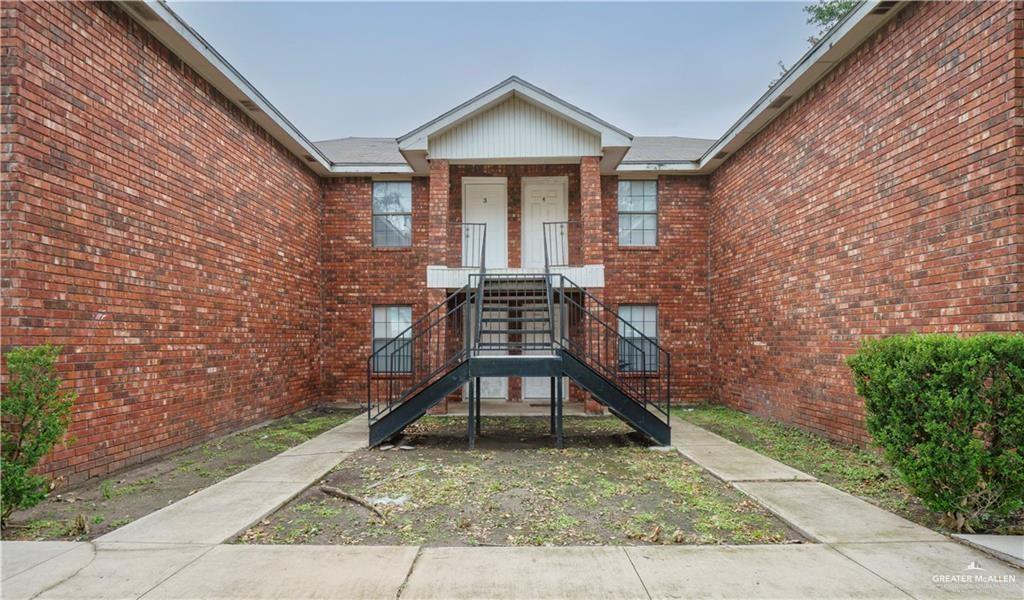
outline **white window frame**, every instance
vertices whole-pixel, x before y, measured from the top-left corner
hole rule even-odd
[[[625,339],[620,339],[618,362],[620,371],[626,373],[648,373],[657,372],[659,368],[659,353],[656,346],[646,343],[639,333],[658,344],[658,329],[659,309],[657,304],[624,304],[619,306],[618,314],[620,318],[618,325],[618,334]],[[628,358],[636,353],[639,348],[644,354],[644,365],[637,366]]]
[[[617,204],[618,219],[617,224],[617,235],[619,247],[637,248],[658,247],[659,228],[658,207],[659,203],[658,184],[657,180],[629,179],[620,179],[618,183]],[[644,232],[649,230],[644,228],[637,230],[623,227],[623,216],[632,219],[638,218],[642,220],[646,217],[653,217],[654,222],[652,239],[647,240]],[[628,198],[633,199],[639,198],[642,204],[646,204],[648,199],[653,202],[653,206],[649,207],[643,206],[638,210],[634,207],[630,207],[630,210],[623,210],[623,191],[628,185],[629,191]],[[633,192],[633,186],[640,185],[643,190],[639,196]],[[636,242],[633,238],[638,232],[641,236],[641,242]]]
[[[372,182],[371,205],[371,235],[373,248],[407,248],[412,246],[413,231],[412,182],[407,180],[382,180]],[[407,188],[409,202],[408,211],[378,212],[376,202],[378,188],[384,188],[391,186],[401,186]],[[388,220],[395,217],[408,218],[409,230],[409,235],[405,243],[382,243],[377,236],[377,223],[378,219]]]
[[[384,347],[392,340],[399,337],[406,339],[411,339],[412,309],[411,305],[381,305],[372,307],[371,318],[371,349],[375,357],[373,367],[374,373],[410,373],[412,369],[412,352],[411,344],[398,342],[392,342],[388,350],[377,357],[378,350]],[[395,355],[399,363],[395,365]]]

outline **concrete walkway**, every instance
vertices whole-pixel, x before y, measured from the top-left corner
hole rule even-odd
[[[752,546],[523,547],[454,547],[289,546],[74,543],[5,542],[0,545],[3,561],[3,598],[150,598],[395,598],[408,599],[511,598],[945,598],[1024,598],[1024,572],[960,544],[947,541],[871,544]],[[953,577],[983,577],[971,583],[955,583]],[[966,570],[973,563],[983,571]]]
[[[945,536],[909,521],[858,498],[815,480],[808,475],[673,416],[672,422],[674,446],[680,453],[764,506],[806,537],[819,543],[892,542],[938,542],[949,541]]]
[[[335,428],[167,507],[148,515],[98,538],[97,542],[120,542],[186,544],[215,544],[224,542],[283,505],[326,474],[352,452],[366,446],[368,424],[363,414]]]
[[[93,542],[2,542],[2,598],[394,598],[409,599],[446,598],[909,598],[1024,598],[1024,572],[814,480],[809,476],[682,421],[674,420],[676,449],[763,504],[818,544],[745,546],[508,547],[265,546],[221,544],[314,482],[366,440],[365,419],[357,419]]]
[[[997,535],[975,534],[955,534],[953,537],[969,545],[983,550],[1019,567],[1024,568],[1024,535]]]

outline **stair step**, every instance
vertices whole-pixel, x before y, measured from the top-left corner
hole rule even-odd
[[[506,318],[483,318],[482,323],[501,323],[514,322],[518,323],[541,322],[549,322],[549,317],[508,317]]]
[[[478,350],[522,350],[543,349],[550,350],[553,346],[548,342],[513,343],[508,343],[480,342],[474,347]]]
[[[481,328],[480,333],[482,335],[495,334],[511,334],[534,335],[544,334],[545,335],[550,336],[552,330],[548,329],[533,329],[529,330],[517,329],[495,328]]]
[[[499,305],[484,305],[482,308],[484,312],[493,312],[514,311],[518,312],[529,311],[542,311],[547,312],[548,308],[547,304],[537,304],[535,305],[521,305],[517,306]]]

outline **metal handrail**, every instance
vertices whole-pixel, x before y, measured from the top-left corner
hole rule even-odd
[[[448,224],[449,233],[448,240],[449,240],[446,260],[449,267],[472,268],[482,266],[486,241],[486,223],[454,222]],[[454,243],[457,238],[458,244]]]
[[[542,223],[546,267],[567,267],[573,264],[571,256],[574,247],[571,242],[573,237],[582,238],[582,221],[560,221],[558,222],[546,222]]]
[[[568,266],[569,258],[568,229],[575,221],[543,223],[544,241],[545,275],[551,322],[552,344],[574,353],[630,394],[646,407],[651,407],[664,415],[665,422],[669,423],[669,406],[671,399],[671,355],[654,340],[644,334],[596,297],[561,273],[552,274],[552,266]],[[609,350],[604,348],[604,361],[599,344],[595,352],[591,347],[590,324],[584,327],[582,343],[574,343],[566,312],[572,309],[582,318],[596,324],[606,347],[609,339],[615,342],[616,363],[613,367],[608,365]],[[633,356],[640,356],[640,365],[637,371],[624,372],[618,356],[624,345],[633,350]],[[560,307],[559,336],[554,337],[554,277],[558,278]],[[613,327],[587,306],[588,302],[602,312],[612,315]],[[654,349],[657,357],[656,369],[649,369],[648,352],[643,348]],[[556,235],[564,242],[552,248],[552,242]],[[648,383],[652,378],[657,384],[653,390]],[[571,294],[578,294],[579,301],[571,298]],[[643,347],[632,341],[639,339]]]
[[[476,305],[477,311],[474,333],[474,337],[475,345],[479,345],[481,339],[483,312],[484,290],[484,285],[486,273],[486,227],[485,225],[483,237],[483,244],[481,250],[481,255],[478,287],[476,297]]]
[[[571,352],[632,396],[646,407],[653,408],[664,415],[667,423],[670,391],[671,357],[664,349],[658,348],[658,369],[648,369],[649,351],[632,339],[619,333],[618,329],[586,306],[586,294],[577,286],[569,281],[569,289],[561,298],[569,313],[563,326],[564,333],[557,342],[558,346]],[[629,349],[634,356],[639,356],[640,369],[634,371],[623,371],[620,361],[611,361],[613,351],[618,356],[624,347]],[[578,292],[582,292],[577,300],[572,296]],[[651,343],[650,337],[642,336],[647,343]],[[578,326],[574,328],[570,321],[575,321]]]
[[[468,301],[468,288],[465,287],[449,296],[411,326],[376,350],[367,358],[367,404],[368,418],[371,423],[432,381],[440,373],[444,371],[466,351],[461,343],[456,350],[446,334],[453,317],[464,311]],[[449,303],[463,293],[467,293],[460,301]],[[385,368],[378,368],[383,360]]]
[[[468,356],[470,349],[469,315],[474,297],[474,288],[467,283],[370,354],[367,360],[367,414],[371,424],[383,415],[404,402]],[[475,290],[477,307],[482,307],[482,283],[486,270],[486,224],[456,224],[461,231],[479,232],[480,248],[479,268],[480,286]],[[456,339],[448,333],[462,329],[462,341],[457,345],[452,342]],[[481,312],[477,311],[477,332]],[[378,368],[382,361],[386,363],[384,369]]]
[[[544,247],[545,286],[548,308],[550,339],[553,348],[556,344],[555,333],[555,321],[552,283],[550,270],[551,266],[548,245],[547,227],[549,223],[542,223]],[[561,338],[562,333],[558,334]]]
[[[591,338],[587,335],[585,343],[574,343],[571,337],[562,338],[558,343],[559,347],[566,349],[581,357],[594,359],[587,362],[634,396],[639,397],[646,404],[647,402],[645,389],[637,389],[636,385],[631,378],[623,378],[619,369],[608,366],[607,361],[601,361],[601,349],[599,343],[597,352],[593,352]],[[641,348],[622,336],[618,335],[612,327],[602,321],[598,317],[581,305],[573,300],[568,300],[568,303],[578,310],[580,314],[586,317],[608,332],[609,336],[615,343],[617,350],[619,341],[628,344],[644,358],[645,354]],[[605,356],[610,352],[605,348]]]

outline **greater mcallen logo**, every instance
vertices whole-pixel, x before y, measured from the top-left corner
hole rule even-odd
[[[1012,574],[998,575],[991,575],[985,574],[985,570],[977,560],[971,562],[957,574],[947,574],[933,575],[932,579],[935,584],[951,584],[955,586],[980,586],[985,587],[1006,584],[1012,584],[1016,582],[1016,575]]]

